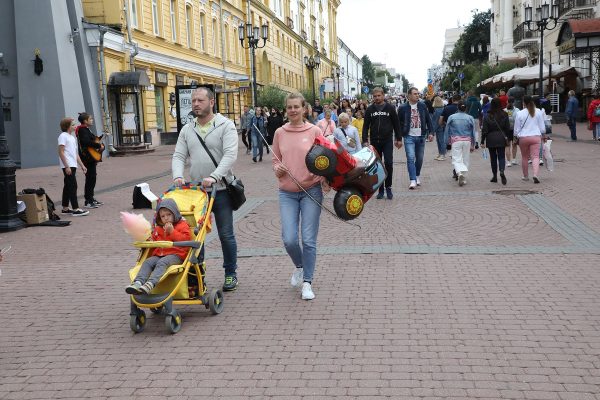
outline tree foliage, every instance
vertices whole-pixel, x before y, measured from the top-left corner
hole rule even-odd
[[[283,90],[276,85],[272,84],[264,86],[259,92],[258,95],[258,106],[271,108],[276,106],[279,110],[283,110],[285,107],[285,99],[287,95],[287,92]]]
[[[375,70],[371,61],[367,55],[362,55],[364,56],[360,59],[362,60],[362,64],[363,80],[366,82],[371,82],[369,83],[365,83],[365,86],[367,86],[371,89],[373,89],[374,85],[375,77]]]
[[[456,60],[462,60],[467,64],[486,61],[488,56],[485,46],[489,43],[492,11],[490,10],[480,12],[476,9],[472,11],[473,18],[470,24],[466,26],[458,41],[456,43],[452,54],[451,59]],[[482,45],[482,51],[478,52],[478,45]],[[471,46],[474,47],[475,52],[471,52]]]

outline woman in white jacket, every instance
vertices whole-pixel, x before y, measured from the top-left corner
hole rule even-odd
[[[521,163],[523,174],[522,180],[529,180],[528,165],[528,160],[532,159],[533,176],[533,180],[536,184],[540,182],[538,175],[539,173],[539,157],[542,140],[546,141],[544,114],[541,110],[536,108],[533,100],[531,96],[524,96],[523,101],[524,109],[517,113],[514,124],[514,134],[518,139],[522,158]]]

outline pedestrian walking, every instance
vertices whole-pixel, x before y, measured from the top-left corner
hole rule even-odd
[[[444,110],[444,106],[443,101],[440,96],[436,95],[433,99],[432,104],[433,110],[434,110],[431,117],[433,129],[435,133],[437,146],[438,150],[438,155],[433,159],[439,161],[444,161],[447,150],[447,142],[446,137],[444,133],[444,127],[440,123],[440,119]]]
[[[284,123],[283,116],[277,107],[272,107],[270,116],[267,121],[267,132],[268,134],[266,139],[269,146],[272,145],[274,136],[277,129],[279,129]],[[269,151],[269,147],[267,147],[267,154]]]
[[[424,102],[419,101],[419,90],[415,87],[411,87],[408,91],[408,102],[402,106],[402,110],[398,119],[402,122],[402,133],[404,138],[408,172],[410,181],[409,190],[413,190],[422,183],[420,178],[424,155],[425,145],[425,140],[432,141],[434,132],[430,115]]]
[[[587,117],[589,122],[588,129],[592,131],[593,140],[600,140],[600,92],[594,92],[593,99],[590,103],[587,110]]]
[[[89,211],[83,210],[79,207],[77,196],[77,182],[76,177],[77,165],[81,166],[82,171],[86,174],[86,168],[79,155],[77,140],[72,134],[74,126],[72,118],[63,118],[60,122],[61,133],[58,138],[58,147],[59,163],[63,173],[64,179],[64,184],[62,194],[62,214],[77,216],[84,216],[89,214]],[[70,202],[71,208],[68,207]]]
[[[357,110],[355,113],[354,117],[351,122],[351,125],[356,128],[359,133],[359,135],[362,134],[364,123],[364,111],[362,110]]]
[[[567,116],[567,125],[569,128],[571,137],[570,141],[573,142],[577,141],[576,128],[576,122],[577,116],[579,112],[579,102],[577,98],[574,90],[570,90],[568,93],[569,98],[567,102],[565,112]]]
[[[262,161],[263,155],[263,149],[265,142],[263,138],[267,135],[266,127],[267,121],[262,111],[262,107],[255,107],[255,115],[251,119],[251,127],[252,149],[252,158],[253,162]]]
[[[273,143],[273,169],[279,185],[279,204],[283,244],[295,267],[289,283],[294,287],[302,286],[301,297],[305,300],[313,300],[315,296],[312,285],[316,263],[318,230],[323,196],[323,191],[328,191],[329,187],[326,180],[309,172],[306,166],[305,157],[312,146],[316,137],[321,136],[321,129],[303,120],[303,113],[306,106],[304,98],[300,93],[290,93],[286,99],[286,109],[289,122],[277,130]],[[301,246],[299,232],[301,232]]]
[[[508,104],[505,110],[503,110],[507,113],[509,120],[509,124],[510,130],[507,136],[508,142],[505,153],[506,163],[506,167],[510,167],[513,165],[518,165],[517,158],[516,158],[518,147],[518,141],[514,134],[514,123],[516,115],[520,110],[514,105],[514,98],[509,96]]]
[[[393,198],[392,186],[393,178],[393,149],[394,145],[398,148],[402,148],[402,135],[398,115],[394,106],[385,101],[383,88],[378,87],[373,88],[373,102],[366,110],[362,132],[362,137],[363,147],[371,144],[382,158],[387,174],[384,185],[380,185],[377,199],[383,199],[385,190],[388,200]]]
[[[358,131],[355,127],[350,125],[349,122],[350,116],[346,113],[342,113],[338,116],[339,120],[339,126],[334,131],[334,136],[351,155],[357,152],[362,149],[360,138]]]
[[[501,100],[498,98],[493,98],[490,103],[490,109],[483,121],[481,137],[481,147],[489,149],[489,157],[493,176],[490,182],[497,182],[498,168],[502,184],[506,186],[507,180],[505,174],[505,151],[508,141],[508,135],[510,131],[510,125],[507,113],[502,109]]]
[[[104,204],[95,199],[95,188],[97,180],[97,164],[101,159],[101,155],[104,150],[104,145],[96,135],[88,128],[93,125],[94,121],[92,116],[85,112],[81,112],[78,117],[80,124],[76,130],[76,134],[79,144],[79,155],[86,168],[85,176],[84,197],[84,207],[89,209],[96,208]]]
[[[515,129],[514,134],[518,139],[521,152],[521,159],[523,176],[522,180],[529,181],[528,166],[528,159],[532,159],[533,179],[534,183],[540,183],[539,176],[540,147],[542,143],[543,138],[545,142],[545,129],[544,112],[536,107],[533,98],[528,95],[523,98],[524,109],[518,112],[515,119]]]
[[[241,137],[242,141],[246,148],[246,154],[250,154],[251,146],[250,135],[249,133],[250,131],[248,127],[251,122],[251,118],[252,116],[249,110],[249,106],[244,106],[243,110],[244,110],[240,120],[241,132]]]
[[[457,105],[458,109],[457,113],[451,115],[448,119],[445,129],[445,133],[451,144],[451,150],[453,169],[453,178],[458,181],[459,186],[463,186],[467,183],[466,178],[466,173],[468,172],[470,164],[470,153],[474,151],[475,147],[476,135],[475,126],[477,123],[471,116],[466,113],[466,105],[460,100]]]
[[[322,112],[323,114],[324,109],[320,102],[320,98],[319,100],[318,98],[314,100],[314,106],[312,107],[312,111],[317,113],[319,116]]]
[[[332,135],[334,131],[336,126],[332,119],[332,114],[331,110],[327,109],[324,112],[324,119],[319,120],[316,125],[321,131],[323,135],[327,137],[327,136]]]
[[[172,172],[175,185],[180,186],[185,183],[184,172],[187,159],[191,160],[189,173],[191,181],[201,183],[204,188],[211,188],[214,184],[217,189],[216,195],[212,209],[221,245],[223,256],[223,265],[225,277],[223,291],[231,291],[236,289],[238,284],[237,271],[237,244],[234,231],[233,220],[233,211],[229,194],[223,181],[231,182],[234,177],[232,168],[237,158],[238,144],[238,137],[234,123],[220,114],[213,114],[214,94],[209,88],[201,87],[194,90],[192,94],[192,108],[196,116],[194,121],[188,123],[181,129],[172,159]],[[215,161],[211,160],[211,154]]]

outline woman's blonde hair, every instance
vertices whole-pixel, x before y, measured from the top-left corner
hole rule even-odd
[[[289,100],[298,99],[300,99],[302,107],[306,107],[306,101],[304,97],[301,93],[297,92],[292,92],[287,95],[285,101],[286,107]]]
[[[350,118],[348,114],[344,112],[339,115],[338,116],[338,121],[345,120],[350,121]]]
[[[443,101],[440,96],[435,96],[433,100],[433,107],[436,108],[444,107],[444,105]]]

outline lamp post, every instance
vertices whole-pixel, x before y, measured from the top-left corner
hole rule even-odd
[[[320,55],[317,49],[315,54],[310,56],[304,56],[304,63],[307,68],[311,71],[312,77],[312,83],[313,101],[313,105],[316,98],[315,83],[315,69],[319,69],[321,62]]]
[[[16,194],[16,165],[9,157],[10,152],[5,134],[4,119],[4,111],[0,116],[0,231],[13,231],[25,227],[25,223],[19,219],[17,215]],[[0,92],[0,99],[2,99],[1,90]]]
[[[253,26],[251,22],[239,25],[238,29],[239,39],[243,48],[251,50],[252,76],[252,104],[254,108],[257,103],[257,93],[256,72],[255,49],[265,47],[268,37],[268,26],[265,22],[260,28],[257,26]],[[248,46],[244,45],[244,31],[248,42]],[[262,46],[258,44],[261,38],[262,38],[263,42]]]
[[[490,49],[490,45],[489,43],[485,45],[485,52],[483,46],[480,42],[477,46],[473,45],[471,45],[471,54],[479,54],[483,55],[484,53],[488,53],[489,55]],[[481,88],[482,80],[482,68],[483,60],[480,60],[479,65],[479,76],[480,86]]]
[[[540,69],[539,74],[539,86],[538,91],[540,99],[543,97],[543,56],[544,30],[551,30],[557,27],[559,6],[555,1],[551,4],[545,3],[539,7],[536,8],[536,20],[533,22],[532,15],[532,6],[525,6],[525,23],[527,24],[527,28],[531,31],[540,31],[540,41],[539,64]]]
[[[451,62],[450,64],[454,72],[460,72],[457,77],[458,77],[459,81],[459,94],[462,94],[462,79],[464,79],[464,74],[461,72],[458,71],[460,71],[461,67],[464,65],[464,61],[460,59],[452,61]]]

